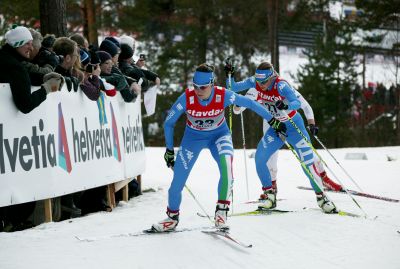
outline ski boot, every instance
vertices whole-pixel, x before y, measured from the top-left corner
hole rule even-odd
[[[215,222],[215,227],[219,229],[229,229],[229,227],[227,224],[227,214],[229,210],[229,206],[230,202],[229,201],[225,201],[219,200],[216,207],[214,220]]]
[[[336,183],[327,176],[326,172],[323,172],[319,175],[321,176],[323,185],[326,189],[336,191],[341,191],[342,189],[341,185],[340,185]]]
[[[318,206],[322,209],[324,213],[337,213],[337,211],[336,207],[333,202],[332,202],[322,193],[318,194],[316,194]]]
[[[267,189],[263,188],[264,192],[260,195],[259,201],[260,203],[258,207],[259,210],[267,210],[272,209],[276,207],[276,193],[273,188],[271,188]]]
[[[167,212],[166,213],[168,217],[165,219],[157,223],[152,225],[152,229],[158,232],[166,232],[171,231],[175,229],[179,222],[179,210],[175,211],[171,211],[171,210],[167,208]]]

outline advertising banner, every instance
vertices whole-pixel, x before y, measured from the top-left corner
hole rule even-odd
[[[21,113],[14,104],[9,84],[0,84],[0,207],[15,204],[55,197],[115,182],[136,176],[144,172],[145,164],[145,154],[139,97],[135,102],[125,103],[119,94],[113,97],[109,97],[102,93],[97,101],[92,101],[86,97],[82,91],[74,92],[68,92],[65,85],[60,92],[48,94],[45,101],[28,114]]]

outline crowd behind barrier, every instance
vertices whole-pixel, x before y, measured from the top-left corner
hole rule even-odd
[[[110,204],[115,196],[106,198],[106,189],[102,186],[122,180],[140,189],[140,183],[128,180],[141,174],[145,166],[144,146],[140,107],[141,93],[150,88],[151,84],[160,85],[160,80],[157,74],[146,69],[145,56],[134,62],[135,41],[131,36],[106,37],[98,48],[89,45],[86,38],[79,34],[57,38],[53,35],[42,36],[38,31],[21,26],[14,26],[4,36],[5,43],[0,50],[2,61],[0,68],[0,105],[1,109],[0,122],[0,232],[9,222],[13,226],[19,225],[32,210],[32,201],[58,197],[58,204],[64,214],[58,220],[82,215],[100,210],[111,211],[105,200]]]

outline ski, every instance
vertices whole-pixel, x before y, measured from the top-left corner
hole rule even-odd
[[[371,194],[360,192],[353,190],[348,190],[349,193],[353,195],[358,196],[375,199],[382,200],[390,202],[399,202],[399,200],[397,199],[389,198],[381,196]],[[310,187],[300,186],[296,187],[299,189],[306,190],[314,190]],[[347,193],[343,190],[339,191],[336,191],[327,189],[324,191],[327,191],[335,193]]]
[[[219,229],[215,230],[208,230],[210,231],[204,230],[202,231],[203,233],[211,235],[218,237],[222,237],[227,239],[237,244],[242,247],[247,248],[252,248],[252,244],[248,244],[244,243],[233,237],[232,236],[229,232],[230,231],[222,229]]]
[[[229,216],[248,216],[267,215],[275,215],[287,213],[293,212],[297,212],[298,211],[287,210],[273,209],[265,210],[261,209],[257,209],[255,210],[244,212],[235,213]]]
[[[247,201],[241,203],[243,204],[258,204],[261,202],[258,200],[251,200]],[[278,198],[280,199],[276,199],[276,201],[283,201],[287,199],[282,198]]]
[[[139,232],[133,233],[126,233],[114,234],[105,236],[97,237],[87,237],[75,236],[76,239],[83,242],[92,242],[100,240],[123,237],[136,237],[149,235],[162,234],[169,234],[185,232],[204,230],[211,229],[215,229],[215,227],[211,226],[206,226],[204,227],[185,228],[170,230],[172,231],[159,232],[151,228]]]
[[[227,216],[229,217],[238,216],[257,215],[269,215],[287,213],[292,212],[296,212],[298,211],[283,210],[277,209],[273,209],[265,210],[258,209],[250,211],[235,213]],[[206,218],[209,217],[199,212],[197,212],[198,217]]]

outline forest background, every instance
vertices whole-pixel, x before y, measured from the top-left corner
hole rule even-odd
[[[127,34],[135,37],[140,45],[137,50],[145,52],[149,69],[159,74],[162,82],[157,101],[156,114],[143,118],[143,127],[147,146],[164,146],[162,125],[169,108],[186,87],[190,87],[191,75],[198,64],[206,62],[215,66],[217,85],[225,85],[224,61],[228,56],[233,59],[236,67],[235,80],[237,81],[253,74],[261,58],[272,62],[279,73],[280,65],[292,64],[279,61],[280,47],[301,48],[307,63],[301,66],[296,74],[292,74],[298,89],[313,107],[317,124],[320,128],[319,136],[328,147],[366,147],[400,145],[400,71],[400,6],[397,0],[372,1],[284,0],[247,1],[235,0],[124,0],[0,0],[0,39],[13,23],[38,29],[43,35],[50,33],[60,36],[68,36],[73,33],[82,33],[95,47],[106,36]],[[392,63],[392,67],[385,70],[393,79],[393,85],[369,84],[365,77],[368,59],[377,55]],[[244,124],[247,148],[255,148],[262,134],[262,119],[252,112],[244,111]],[[235,147],[242,147],[243,142],[240,117],[232,116],[232,129]],[[184,128],[184,116],[175,127],[176,146],[182,136]],[[351,12],[345,12],[344,7],[351,7]],[[149,126],[160,126],[151,131]],[[226,116],[230,119],[229,110]]]

